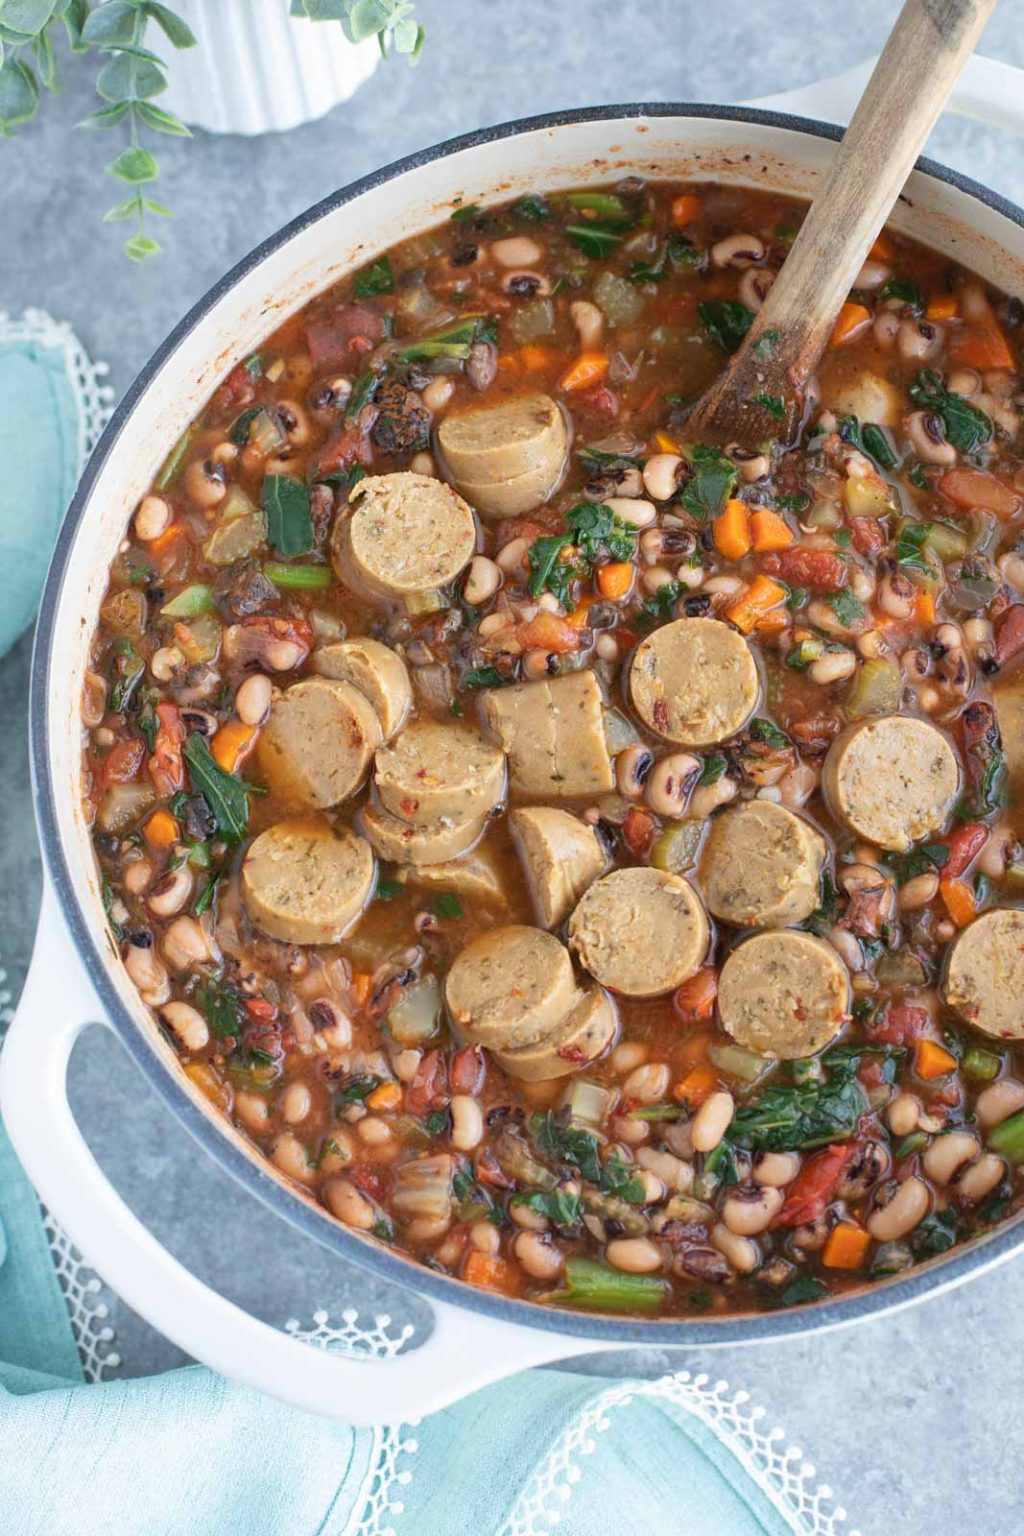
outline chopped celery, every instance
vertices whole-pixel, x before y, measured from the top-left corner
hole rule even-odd
[[[250,556],[264,543],[266,536],[266,524],[264,511],[257,509],[245,514],[234,516],[218,525],[203,544],[203,554],[209,563],[220,566],[232,565]]]
[[[895,1149],[895,1156],[897,1160],[905,1158],[923,1149],[928,1144],[928,1137],[925,1132],[919,1131],[910,1134],[903,1138]]]
[[[213,660],[219,652],[223,633],[221,623],[211,614],[203,614],[193,620],[179,623],[175,630],[175,643],[185,656],[190,666]]]
[[[791,1072],[794,1083],[801,1085],[824,1082],[826,1074],[820,1058],[812,1057],[795,1060],[791,1066]]]
[[[447,1153],[412,1159],[396,1166],[392,1194],[392,1203],[397,1214],[404,1219],[419,1217],[441,1221],[450,1219],[453,1189],[453,1157]]]
[[[640,735],[636,728],[626,716],[616,709],[604,709],[603,714],[603,722],[605,738],[610,755],[614,756],[626,748],[641,741]]]
[[[438,978],[430,973],[406,987],[387,1015],[388,1030],[393,1039],[403,1047],[418,1046],[433,1038],[438,1033],[441,1011],[441,995]]]
[[[226,497],[217,510],[220,522],[226,522],[242,516],[251,514],[255,509],[254,504],[238,484],[231,484],[228,489]]]
[[[854,719],[894,713],[898,713],[902,696],[902,678],[899,668],[893,661],[882,658],[873,658],[864,662],[856,676],[844,702],[847,714]]]
[[[177,441],[164,461],[155,481],[155,490],[164,491],[168,489],[181,466],[188,450],[191,439],[193,429],[190,425]]]
[[[776,1064],[764,1056],[736,1045],[715,1042],[709,1047],[708,1056],[712,1064],[721,1071],[746,1083],[754,1083]]]
[[[686,1113],[685,1107],[681,1104],[655,1104],[657,1105],[644,1106],[630,1110],[627,1118],[650,1122],[674,1121],[684,1117]]]
[[[581,191],[566,194],[566,200],[576,209],[587,210],[604,217],[623,217],[627,209],[619,196],[601,192]]]
[[[598,1084],[578,1077],[572,1083],[566,1096],[566,1103],[573,1123],[595,1126],[601,1125],[612,1104],[614,1096],[612,1092]]]
[[[659,1311],[667,1296],[667,1283],[656,1276],[625,1273],[596,1260],[572,1257],[565,1264],[565,1288],[546,1294],[545,1301],[591,1310],[630,1313],[641,1312],[647,1313]]]
[[[310,565],[270,562],[264,565],[264,573],[274,585],[280,588],[301,590],[329,588],[332,579],[330,568],[324,565]]]
[[[451,607],[450,601],[446,593],[440,590],[435,589],[421,593],[410,594],[405,600],[405,605],[408,613],[413,616],[420,616],[438,612]]]
[[[787,667],[794,670],[804,670],[814,661],[825,654],[825,644],[820,638],[806,638],[801,641],[786,655],[785,660]]]
[[[963,1072],[972,1079],[985,1082],[992,1081],[998,1076],[1002,1066],[1002,1058],[995,1053],[979,1047],[971,1047],[965,1054],[961,1064]]]
[[[1024,1109],[1012,1115],[995,1126],[988,1135],[988,1145],[990,1150],[1005,1157],[1014,1164],[1024,1162]]]
[[[662,832],[652,847],[649,860],[653,867],[668,873],[679,873],[692,867],[696,860],[705,823],[697,818],[669,824]]]
[[[212,587],[199,583],[186,586],[172,599],[161,607],[161,616],[169,618],[195,618],[207,613],[212,605]]]
[[[593,300],[604,315],[609,325],[613,327],[633,325],[638,319],[644,307],[644,299],[631,282],[605,270],[593,286]]]
[[[554,304],[550,298],[541,298],[530,303],[515,313],[509,324],[509,331],[515,341],[520,345],[527,344],[552,334],[555,329],[555,319]]]
[[[968,552],[968,540],[962,531],[947,523],[941,522],[932,522],[929,527],[929,531],[924,543],[943,561],[963,558]]]
[[[896,951],[886,951],[878,962],[875,972],[876,978],[880,984],[905,987],[921,987],[927,982],[927,972],[922,962],[908,950],[901,949]]]

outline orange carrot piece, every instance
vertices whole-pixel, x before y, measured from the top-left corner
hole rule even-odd
[[[351,979],[351,989],[355,997],[358,1008],[363,1008],[369,999],[372,988],[372,974],[360,971],[353,971]]]
[[[251,750],[258,733],[258,727],[243,724],[242,721],[232,720],[220,727],[214,736],[211,745],[211,754],[218,765],[226,772],[233,773]]]
[[[731,498],[726,503],[722,511],[715,519],[713,525],[713,537],[716,548],[725,558],[739,561],[751,550],[750,514],[746,504],[739,499]]]
[[[851,302],[845,302],[841,308],[831,338],[831,346],[837,347],[851,341],[872,319],[871,313],[865,306]]]
[[[1012,352],[1005,336],[995,317],[991,316],[965,325],[950,340],[950,357],[956,362],[965,366],[982,370],[1001,369],[1014,369],[1016,365]]]
[[[175,817],[167,810],[162,808],[155,811],[146,822],[143,829],[146,840],[154,847],[163,849],[172,846],[179,838],[179,827]]]
[[[789,627],[789,619],[787,613],[782,610],[776,610],[755,621],[754,633],[763,637],[777,636]]]
[[[915,1048],[915,1070],[918,1076],[925,1080],[931,1080],[948,1074],[955,1070],[957,1064],[956,1057],[932,1040],[919,1040]]]
[[[883,230],[874,241],[869,251],[869,258],[874,261],[885,262],[890,261],[895,257],[896,249],[891,237]]]
[[[759,509],[751,514],[750,523],[752,547],[758,553],[779,551],[788,547],[794,540],[795,535],[783,517],[778,513],[769,509]]]
[[[830,1268],[845,1270],[856,1270],[862,1267],[870,1247],[871,1240],[869,1234],[861,1227],[851,1222],[840,1222],[832,1230],[824,1248],[822,1256],[824,1265]]]
[[[685,1023],[696,1023],[706,1021],[713,1015],[718,989],[718,971],[713,965],[704,965],[676,989],[673,1000],[675,1008]]]
[[[714,1068],[708,1065],[696,1065],[673,1087],[673,1095],[677,1100],[686,1104],[691,1110],[700,1106],[718,1086],[719,1078]]]
[[[965,510],[980,508],[1003,519],[1016,515],[1024,504],[1024,498],[989,471],[966,465],[960,465],[941,476],[936,483],[942,494]]]
[[[148,547],[151,554],[159,558],[174,547],[185,534],[184,526],[179,522],[173,521],[164,532],[155,539],[149,541]]]
[[[566,619],[542,609],[530,620],[518,626],[515,632],[516,638],[525,650],[542,650],[551,654],[566,654],[579,649],[580,638],[578,629]]]
[[[514,1266],[504,1259],[486,1254],[478,1250],[473,1250],[467,1256],[463,1270],[463,1279],[468,1283],[477,1287],[507,1295],[515,1295],[519,1288],[519,1275]]]
[[[954,294],[936,296],[928,301],[926,309],[926,319],[933,322],[938,321],[945,322],[956,318],[958,311],[958,301]]]
[[[764,618],[770,611],[784,602],[788,594],[787,589],[763,574],[757,574],[746,590],[725,612],[725,617],[744,633],[750,633],[760,619]]]
[[[560,387],[568,392],[589,388],[603,379],[608,371],[609,361],[607,354],[595,352],[583,352],[574,361],[560,379]]]
[[[922,589],[918,591],[915,601],[915,616],[917,624],[926,625],[934,625],[936,618],[936,611],[934,595],[930,591]]]
[[[702,208],[700,198],[694,194],[683,194],[673,199],[671,210],[672,223],[677,228],[681,228],[698,220],[701,216]]]
[[[557,355],[553,349],[537,344],[524,344],[519,351],[519,357],[525,370],[530,371],[538,371],[547,368]]]
[[[976,913],[976,903],[972,886],[960,878],[947,878],[940,880],[940,893],[951,921],[959,928],[964,928],[972,922]]]
[[[393,1082],[383,1082],[369,1094],[366,1101],[369,1107],[375,1110],[391,1110],[401,1106],[403,1094],[400,1084]]]
[[[655,442],[659,451],[665,453],[679,454],[679,446],[668,434],[660,430],[654,433]]]
[[[576,608],[567,615],[564,622],[571,625],[576,631],[586,627],[589,621],[589,610],[598,600],[597,595],[588,595],[581,598]]]
[[[603,597],[614,600],[620,599],[628,595],[632,587],[634,578],[634,567],[629,561],[608,563],[599,567],[596,578],[598,589]]]

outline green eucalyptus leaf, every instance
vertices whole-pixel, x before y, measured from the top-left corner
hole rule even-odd
[[[142,262],[159,253],[162,248],[156,240],[141,231],[125,242],[124,252],[131,259],[138,262]]]
[[[103,216],[103,222],[112,222],[124,221],[138,217],[139,212],[139,200],[137,194],[131,198],[110,208]]]
[[[35,116],[38,107],[39,91],[38,81],[32,69],[19,58],[9,56],[0,70],[0,125],[9,128],[28,121]]]
[[[88,0],[67,0],[62,17],[69,43],[74,52],[85,52],[88,46],[82,39],[82,31],[89,15]]]
[[[108,102],[129,101],[144,101],[148,98],[159,94],[166,89],[167,83],[161,68],[147,60],[142,60],[127,53],[119,53],[107,61],[99,72],[96,83],[97,93]]]
[[[155,131],[168,135],[183,137],[191,137],[191,130],[174,114],[149,102],[140,102],[136,108],[139,119]]]
[[[145,13],[153,19],[176,49],[183,49],[195,46],[197,41],[194,35],[183,19],[165,5],[155,0],[146,0]]]
[[[97,8],[91,11],[81,27],[81,37],[85,43],[105,46],[131,44],[138,14],[137,7],[124,0],[105,0]]]
[[[108,173],[130,184],[139,185],[155,180],[158,173],[158,166],[155,158],[147,149],[136,145],[124,150],[107,168]]]
[[[173,211],[164,205],[153,199],[145,198],[143,202],[145,209],[160,217],[171,218],[175,217]]]
[[[0,0],[0,12],[6,28],[27,38],[36,37],[51,19],[56,8],[57,0]]]
[[[51,36],[48,30],[43,30],[32,44],[40,81],[44,88],[55,94],[59,91],[59,74]]]
[[[104,108],[99,109],[80,122],[77,126],[97,129],[110,128],[117,126],[125,117],[129,110],[129,102],[118,102]]]

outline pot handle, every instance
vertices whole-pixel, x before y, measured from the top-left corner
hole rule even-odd
[[[1014,66],[976,54],[967,63],[949,98],[946,109],[1018,135],[1024,135],[1024,71]],[[748,101],[744,105],[845,124],[851,117],[877,61],[871,58],[843,73],[784,93]]]
[[[198,1280],[157,1241],[118,1195],[95,1160],[73,1116],[67,1093],[67,1070],[78,1034],[104,1016],[47,881],[29,974],[0,1058],[0,1111],[15,1151],[42,1199],[89,1262],[125,1302],[187,1353],[228,1377],[302,1408],[358,1426],[407,1421],[425,1416],[525,1367],[615,1346],[610,1341],[576,1340],[552,1330],[528,1328],[447,1304],[432,1302],[433,1331],[421,1346],[388,1359],[362,1360],[311,1347],[256,1319]]]

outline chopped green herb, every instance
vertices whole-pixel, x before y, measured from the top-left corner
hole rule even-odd
[[[582,1215],[582,1203],[579,1196],[556,1189],[554,1190],[539,1190],[515,1197],[515,1203],[527,1207],[539,1215],[546,1217],[557,1226],[567,1227],[577,1225]]]
[[[776,330],[771,329],[765,331],[754,345],[753,350],[754,355],[760,359],[767,360],[773,356],[775,348],[778,342],[780,333]]]
[[[450,216],[451,222],[468,222],[477,217],[481,211],[480,206],[474,203],[469,203],[461,206],[453,210]]]
[[[919,845],[906,854],[890,854],[886,861],[898,883],[902,884],[922,874],[942,869],[949,857],[949,847],[944,843],[925,843]]]
[[[829,1294],[829,1287],[824,1281],[807,1276],[802,1276],[791,1284],[781,1294],[780,1301],[783,1306],[791,1306],[804,1304],[818,1300]]]
[[[879,290],[879,296],[883,298],[894,297],[917,308],[921,307],[921,295],[916,283],[910,278],[903,276],[895,276],[882,284]]]
[[[896,558],[899,565],[906,569],[917,570],[929,576],[933,575],[933,569],[922,553],[932,527],[931,523],[921,522],[917,523],[904,523],[899,531],[895,547]]]
[[[729,1134],[738,1146],[755,1150],[807,1150],[850,1139],[856,1132],[859,1118],[868,1111],[868,1101],[856,1075],[858,1057],[830,1062],[826,1081],[818,1083],[772,1086],[764,1088],[757,1104],[742,1106],[737,1110]]]
[[[780,421],[784,420],[786,413],[785,399],[762,392],[753,397],[756,404],[760,404],[765,411],[774,419]]]
[[[256,353],[246,360],[243,366],[244,370],[252,379],[256,379],[262,376],[263,372],[263,365],[261,355]]]
[[[291,557],[307,554],[313,548],[313,533],[308,489],[303,482],[291,476],[271,474],[265,476],[262,488],[262,505],[266,514],[268,543],[282,556]]]
[[[754,318],[753,312],[737,301],[731,300],[710,300],[699,303],[697,307],[698,318],[710,337],[729,353],[734,353],[743,341]]]
[[[202,891],[194,904],[193,910],[196,917],[200,916],[212,907],[220,883],[224,876],[224,871],[218,871],[209,877]]]
[[[578,210],[584,210],[609,218],[623,218],[627,213],[626,205],[621,197],[616,194],[585,190],[566,194],[565,201]]]
[[[922,370],[908,390],[918,408],[933,412],[941,419],[947,440],[960,452],[969,455],[990,442],[993,434],[992,423],[986,414],[963,397],[948,391],[942,382],[940,375],[933,370]]]
[[[385,255],[364,268],[356,274],[353,290],[356,297],[365,298],[383,294],[391,294],[394,290],[394,279],[390,259]]]
[[[698,784],[702,786],[712,785],[720,779],[728,767],[728,759],[722,754],[716,753],[705,757]]]
[[[114,661],[113,684],[110,700],[110,708],[113,713],[122,713],[126,711],[145,670],[145,664],[130,641],[124,637],[119,637],[113,644]]]
[[[249,795],[262,791],[220,768],[213,758],[205,738],[194,732],[187,737],[182,753],[188,765],[194,787],[202,795],[215,819],[219,833],[229,844],[238,844],[248,832],[249,818]]]
[[[892,471],[897,467],[897,457],[884,430],[876,425],[869,423],[863,426],[861,436],[864,450],[883,470]]]
[[[749,734],[753,739],[777,749],[787,749],[790,745],[790,741],[787,735],[770,721],[762,717],[753,719],[749,727]]]
[[[464,915],[464,910],[458,896],[450,892],[443,892],[438,895],[433,904],[433,910],[436,916],[443,919],[458,919]]]
[[[612,221],[593,220],[586,223],[567,225],[564,231],[567,238],[589,258],[600,259],[612,253],[632,226],[629,221],[621,220]]]
[[[390,879],[382,879],[378,881],[376,892],[376,899],[384,901],[389,901],[401,895],[405,888],[402,882]]]
[[[161,723],[151,700],[147,698],[139,713],[138,720],[139,728],[146,742],[147,748],[151,754],[155,751],[156,739]]]
[[[541,222],[551,217],[550,209],[546,201],[541,197],[535,194],[526,194],[513,205],[512,214],[529,222]]]
[[[347,421],[355,418],[363,408],[373,400],[384,376],[384,370],[378,367],[368,369],[357,376],[347,403],[345,413]]]
[[[483,341],[495,341],[497,337],[497,322],[491,317],[477,314],[465,317],[434,334],[405,344],[393,354],[398,361],[408,362],[447,358],[466,361],[475,343]]]
[[[381,1083],[382,1079],[374,1074],[360,1074],[350,1078],[335,1094],[335,1107],[342,1107],[352,1104],[363,1102]]]
[[[208,979],[200,984],[195,993],[195,1002],[219,1040],[233,1037],[237,1039],[241,1037],[248,1018],[243,995],[230,984],[213,979]]]
[[[634,620],[636,627],[645,632],[666,622],[672,617],[675,605],[683,591],[682,583],[673,580],[659,587],[653,596],[645,601],[637,611]]]
[[[510,680],[503,676],[494,666],[486,665],[467,669],[462,675],[459,682],[459,688],[466,690],[476,688],[494,688],[502,686]]]
[[[737,472],[735,464],[717,448],[696,444],[690,455],[691,475],[684,485],[679,499],[685,509],[702,522],[707,522],[718,514],[726,500],[731,496],[736,484]]]
[[[836,592],[826,593],[826,600],[834,612],[839,623],[846,628],[853,628],[863,619],[864,611],[861,603],[847,587]]]
[[[108,881],[104,879],[101,885],[101,894],[104,911],[113,936],[119,942],[124,938],[124,930],[122,925],[115,920],[112,914],[114,903],[116,899],[115,893]]]
[[[788,592],[785,602],[785,606],[792,612],[798,610],[806,602],[809,595],[807,589],[796,587],[791,587]]]

